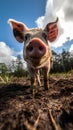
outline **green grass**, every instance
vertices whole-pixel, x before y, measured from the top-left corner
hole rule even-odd
[[[8,84],[16,82],[14,83],[16,83],[25,81],[30,79],[29,75],[28,77],[22,76],[24,77],[16,77],[12,75],[11,76],[9,75],[4,74],[6,75],[0,75],[0,84],[3,83],[4,84]],[[50,77],[51,78],[60,79],[64,79],[69,78],[67,79],[72,78],[73,78],[73,70],[70,71],[66,73],[62,72],[64,73],[54,73],[50,74],[49,78]],[[41,75],[41,79],[43,76],[44,75]]]
[[[3,75],[4,76],[0,76],[0,83],[8,84],[11,83],[11,82],[13,78],[13,76]]]
[[[72,78],[73,76],[73,70],[70,71],[66,73],[65,72],[61,73],[54,73],[50,74],[50,77],[59,78],[63,78],[61,79],[66,78]]]

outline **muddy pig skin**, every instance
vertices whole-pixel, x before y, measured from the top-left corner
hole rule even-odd
[[[58,19],[57,17],[56,21],[49,23],[48,23],[44,29],[35,28],[29,29],[24,23],[16,21],[17,20],[11,19],[8,20],[11,26],[14,36],[18,42],[22,43],[23,42],[24,42],[23,55],[24,59],[27,63],[28,70],[31,78],[31,89],[34,94],[37,90],[37,87],[38,85],[41,86],[40,77],[40,69],[42,69],[43,73],[44,88],[47,90],[49,89],[48,77],[52,64],[52,55],[51,51],[50,46],[48,43],[48,41],[52,42],[57,38],[58,32],[58,28],[57,21],[58,23]]]

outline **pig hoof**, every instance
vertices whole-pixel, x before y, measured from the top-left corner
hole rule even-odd
[[[31,92],[34,96],[37,92],[37,89],[35,88],[31,88]]]
[[[35,89],[33,89],[33,97],[36,93],[37,95],[37,90]]]
[[[49,90],[49,86],[44,86],[45,90]]]

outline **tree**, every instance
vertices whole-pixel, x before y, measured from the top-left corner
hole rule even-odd
[[[20,55],[18,55],[16,60],[14,64],[15,64],[16,67],[14,68],[16,68],[14,72],[14,75],[18,77],[24,76],[27,77],[28,75],[28,73],[25,69],[23,63],[23,61]]]
[[[5,63],[0,63],[0,73],[3,74],[7,74],[5,73],[9,70],[8,69]]]
[[[62,53],[61,54],[57,54],[57,53],[53,51],[52,55],[53,53],[53,67],[51,71],[52,73],[61,72],[67,72],[73,69],[73,55],[71,55],[71,53],[63,49]]]

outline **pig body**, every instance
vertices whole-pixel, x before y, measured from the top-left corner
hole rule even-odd
[[[53,42],[56,38],[58,34],[58,25],[57,27],[58,17],[57,20],[54,22],[47,24],[48,25],[44,28],[46,29],[36,29],[38,28],[28,29],[26,26],[26,25],[20,22],[18,22],[12,19],[9,19],[9,23],[10,23],[13,30],[13,33],[17,41],[21,42],[20,43],[24,41],[23,55],[24,59],[25,61],[26,59],[28,69],[31,79],[31,89],[33,92],[34,93],[37,89],[36,90],[37,83],[40,87],[41,86],[40,77],[40,70],[41,68],[43,72],[44,84],[44,88],[47,89],[49,88],[48,78],[48,74],[51,68],[52,64],[52,55],[50,47],[48,43],[48,39],[51,42]]]

